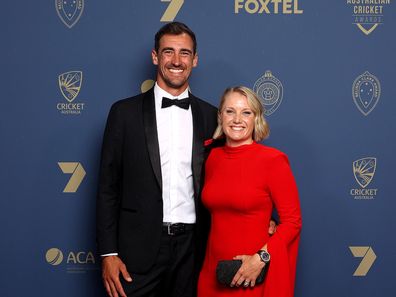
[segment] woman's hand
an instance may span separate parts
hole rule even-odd
[[[242,264],[240,268],[235,275],[232,281],[230,286],[232,287],[236,286],[237,287],[241,286],[248,287],[254,287],[257,278],[261,271],[265,267],[265,263],[261,261],[258,253],[253,255],[239,255],[233,258],[242,260]]]

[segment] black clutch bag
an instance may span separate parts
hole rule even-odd
[[[242,260],[220,260],[217,265],[216,269],[216,273],[217,281],[222,284],[228,286],[230,285],[233,278],[238,270],[241,266],[242,264]],[[258,284],[263,283],[267,268],[269,264],[268,262],[262,270],[257,278],[255,283]]]

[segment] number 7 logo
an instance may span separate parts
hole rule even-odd
[[[59,167],[61,168],[62,172],[68,174],[72,174],[68,182],[63,191],[65,193],[75,193],[80,185],[86,174],[86,173],[80,162],[58,162]]]
[[[171,22],[174,20],[184,3],[184,0],[161,0],[161,2],[170,2],[160,21],[161,22]]]
[[[375,261],[376,259],[376,255],[371,247],[367,246],[351,246],[349,247],[354,257],[359,257],[363,258],[354,273],[353,276],[366,276],[366,275]]]

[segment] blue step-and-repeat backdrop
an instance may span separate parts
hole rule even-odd
[[[0,201],[1,253],[0,292],[1,297],[38,296],[105,296],[100,275],[100,262],[95,250],[95,201],[101,140],[108,111],[113,102],[146,90],[155,78],[155,70],[150,57],[155,32],[165,23],[174,20],[185,22],[197,33],[199,65],[193,72],[190,85],[193,93],[216,106],[225,87],[240,84],[253,88],[264,100],[272,133],[266,144],[279,148],[288,154],[298,183],[304,222],[299,256],[295,296],[305,297],[396,296],[396,195],[395,169],[396,165],[396,3],[392,0],[127,0],[112,1],[86,0],[54,0],[40,1],[17,0],[2,2],[0,59],[1,111],[0,121],[1,141]]]

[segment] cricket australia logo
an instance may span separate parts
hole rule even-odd
[[[69,28],[72,28],[79,20],[83,12],[84,8],[84,0],[55,0],[55,4],[57,13],[62,22]]]
[[[376,158],[370,157],[366,157],[368,158],[364,158],[354,161],[353,164],[353,170],[354,176],[357,182],[362,188],[366,188],[369,185],[373,178],[375,173],[376,165]]]
[[[367,71],[364,72],[364,73],[356,78],[352,86],[352,93],[353,99],[357,107],[362,114],[366,116],[375,108],[380,98],[381,92],[381,86],[378,78]]]
[[[73,102],[77,97],[80,91],[82,84],[82,79],[83,75],[82,71],[71,71],[60,74],[58,77],[58,85],[61,92],[63,96],[67,101],[67,103],[61,102],[57,103],[57,108],[62,114],[73,115],[77,115],[81,114],[84,109],[85,103],[81,102]]]
[[[256,81],[254,85],[253,89],[262,100],[265,108],[264,112],[267,117],[272,114],[277,110],[281,103],[283,98],[283,86],[279,79],[274,76],[271,71],[267,70],[265,74]]]
[[[354,199],[358,200],[362,200],[373,199],[376,197],[378,189],[376,188],[366,188],[372,182],[376,169],[377,159],[373,157],[366,157],[357,160],[353,162],[353,173],[356,181],[361,188],[354,188],[350,190],[350,195],[354,197]]]
[[[72,102],[78,95],[81,87],[82,81],[82,72],[80,71],[70,71],[59,75],[58,79],[59,87],[61,91],[62,94],[67,101]]]

